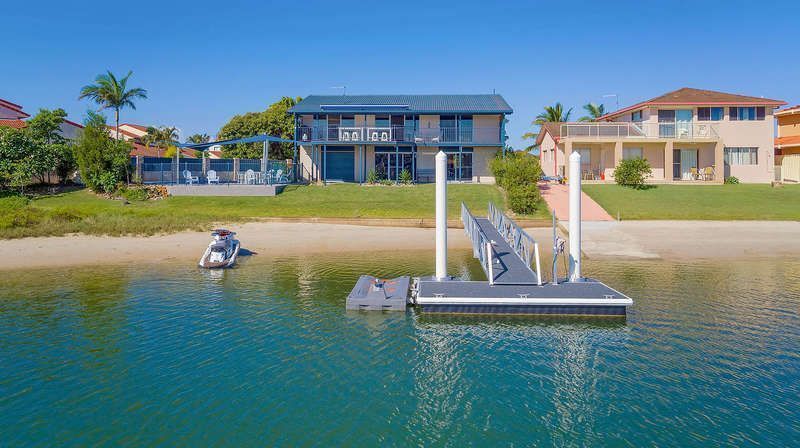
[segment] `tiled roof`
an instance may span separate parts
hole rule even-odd
[[[597,120],[602,120],[612,118],[630,111],[633,111],[649,105],[739,105],[743,104],[772,106],[777,107],[787,104],[785,101],[707,90],[685,87],[619,110],[602,116]]]
[[[310,95],[289,110],[293,113],[318,113],[328,111],[362,113],[458,113],[484,113],[511,114],[513,110],[501,95],[493,94],[479,94],[477,95]]]
[[[9,127],[17,129],[21,129],[26,127],[27,125],[24,121],[20,120],[10,119],[0,119],[0,127]]]
[[[781,137],[775,138],[774,142],[775,146],[780,148],[790,146],[800,146],[800,134],[795,136],[791,136]]]
[[[127,123],[123,123],[119,125],[121,126],[119,127],[126,126],[145,132],[147,131],[147,127],[145,126],[135,124]]]
[[[776,111],[775,114],[777,116],[790,113],[799,113],[800,111],[800,105],[797,105]]]
[[[541,144],[545,134],[550,134],[551,137],[557,142],[560,136],[560,130],[563,123],[557,122],[547,122],[543,124],[542,123],[541,128],[536,140],[536,145]]]

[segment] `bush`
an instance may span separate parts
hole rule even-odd
[[[412,183],[412,177],[410,171],[406,169],[404,169],[400,172],[399,177],[399,179],[400,183],[404,184],[408,184]]]
[[[652,170],[648,160],[641,158],[630,159],[622,160],[618,166],[614,169],[614,178],[616,183],[620,185],[640,189],[645,186],[645,180],[652,175]]]
[[[147,189],[143,188],[124,188],[119,191],[120,196],[124,198],[129,201],[145,201],[149,199],[149,195]]]
[[[734,176],[728,176],[730,177],[726,177],[724,181],[725,184],[739,184],[740,182],[738,178]]]
[[[127,179],[130,166],[130,145],[123,141],[112,140],[109,135],[105,123],[105,118],[91,112],[86,122],[86,126],[80,136],[77,145],[73,148],[82,181],[91,189],[96,192],[102,192],[110,194],[116,191],[119,184]]]
[[[507,152],[504,158],[502,153],[498,152],[497,156],[490,162],[490,168],[495,178],[496,183],[505,190],[509,190],[513,186],[525,184],[536,184],[541,178],[543,173],[540,166],[538,158],[526,152]]]
[[[495,178],[496,183],[506,191],[510,209],[516,213],[523,214],[531,214],[535,212],[541,203],[541,196],[536,183],[541,179],[542,173],[538,158],[526,152],[507,152],[504,158],[500,152],[490,163],[490,168]]]
[[[535,213],[542,199],[540,193],[536,184],[524,184],[520,185],[514,186],[508,190],[508,199],[510,208],[516,213],[521,214],[531,214]]]
[[[366,182],[370,184],[374,184],[378,183],[379,179],[378,175],[374,169],[372,169],[367,173]]]

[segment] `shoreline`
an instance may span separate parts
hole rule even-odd
[[[582,248],[586,257],[592,259],[693,260],[798,258],[800,251],[800,222],[750,221],[742,222],[675,221],[617,221],[611,222],[584,222]],[[147,262],[151,263],[180,260],[192,261],[199,258],[210,239],[210,232],[183,231],[178,233],[153,236],[127,236],[121,237],[78,235],[54,237],[33,237],[0,241],[0,249],[6,256],[0,259],[0,271],[23,269],[69,267]],[[258,255],[304,255],[318,253],[393,251],[402,250],[434,250],[435,229],[424,227],[362,226],[349,224],[281,222],[251,222],[227,227],[238,233],[244,248]],[[538,227],[526,229],[540,244],[543,259],[550,256],[551,229]],[[471,249],[471,244],[461,228],[448,228],[448,245],[449,249]]]

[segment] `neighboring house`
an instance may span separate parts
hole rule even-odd
[[[786,103],[778,100],[688,88],[683,88],[605,115],[592,122],[548,123],[544,124],[536,142],[541,147],[540,158],[545,175],[564,175],[566,157],[574,150],[582,155],[582,176],[586,179],[611,182],[614,169],[623,159],[641,157],[649,160],[653,173],[650,182],[663,183],[682,182],[700,180],[722,182],[724,177],[735,176],[742,182],[771,182],[774,177],[773,143],[774,135],[773,111]],[[714,172],[705,177],[704,172]]]
[[[780,163],[781,159],[784,155],[800,154],[800,104],[789,108],[777,111],[774,114],[777,120],[778,130],[778,136],[775,140],[775,161],[776,165]]]
[[[501,95],[367,95],[309,96],[290,109],[295,119],[295,138],[300,141],[299,152],[300,175],[308,181],[332,181],[363,182],[373,169],[380,178],[398,180],[404,169],[418,182],[434,181],[434,155],[441,149],[447,154],[447,177],[453,181],[478,182],[495,182],[488,168],[489,161],[505,144],[505,116],[514,112]]]
[[[127,141],[137,141],[147,134],[147,127],[145,126],[127,123],[119,124],[119,139]],[[108,126],[109,135],[113,138],[117,138],[117,128],[114,126]]]
[[[19,129],[27,127],[27,123],[23,120],[31,116],[23,111],[21,106],[6,100],[0,99],[0,127],[11,127]],[[79,124],[65,119],[60,128],[60,133],[63,138],[70,140],[76,140],[84,126]]]
[[[31,116],[22,110],[22,106],[0,98],[0,127],[10,127],[18,129],[26,127],[27,126],[23,120]]]

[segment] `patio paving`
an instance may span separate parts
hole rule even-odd
[[[568,185],[539,182],[538,187],[549,208],[555,212],[558,219],[564,221],[569,219],[569,189]],[[598,204],[585,193],[581,191],[581,217],[583,221],[614,221],[614,218],[610,215]]]

